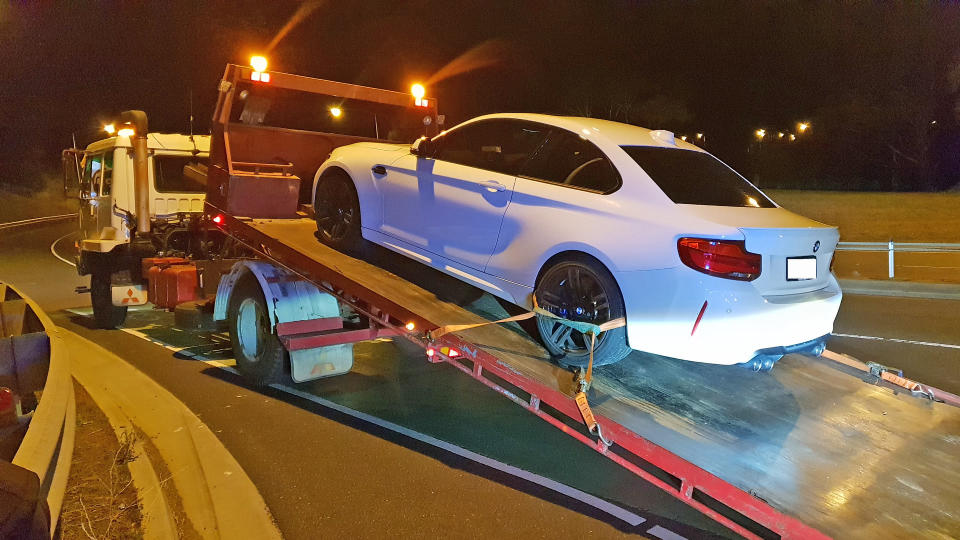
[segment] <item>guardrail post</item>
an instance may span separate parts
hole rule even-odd
[[[888,278],[893,280],[894,276],[894,243],[892,239],[890,239],[888,245]]]

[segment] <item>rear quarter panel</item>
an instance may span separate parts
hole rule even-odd
[[[551,257],[565,251],[580,251],[595,257],[612,271],[623,271],[674,267],[679,261],[673,246],[677,232],[676,221],[678,214],[672,208],[644,202],[619,191],[605,195],[518,177],[513,196],[505,214],[496,248],[487,265],[486,273],[533,288],[542,265]]]

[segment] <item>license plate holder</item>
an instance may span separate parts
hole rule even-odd
[[[787,281],[792,281],[815,280],[817,277],[817,265],[816,256],[806,256],[802,257],[788,257],[786,260],[786,277]]]

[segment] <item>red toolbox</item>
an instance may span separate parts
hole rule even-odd
[[[242,174],[238,173],[230,176],[227,184],[226,211],[234,215],[255,218],[286,218],[295,216],[299,202],[300,180],[297,176],[286,174]]]
[[[158,300],[158,307],[172,310],[180,303],[197,299],[198,279],[197,267],[191,263],[184,265],[176,265],[165,268],[161,271],[157,290]]]

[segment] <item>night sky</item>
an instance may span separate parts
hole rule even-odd
[[[320,5],[269,54],[271,69],[405,91],[414,80],[428,80],[453,59],[477,46],[481,59],[496,64],[434,82],[427,92],[438,98],[449,125],[486,112],[527,111],[607,117],[688,134],[705,132],[708,149],[742,169],[761,167],[751,146],[754,129],[793,130],[797,120],[813,121],[806,157],[788,158],[827,179],[900,174],[899,187],[926,189],[951,185],[958,146],[960,106],[960,5],[931,3],[841,5],[833,2],[567,2],[563,1],[485,2],[404,1],[376,2],[328,0]],[[187,131],[192,93],[196,132],[207,133],[218,79],[226,62],[246,63],[251,53],[262,51],[302,3],[284,1],[172,2],[0,2],[0,58],[5,76],[0,95],[0,184],[34,186],[59,168],[59,150],[69,146],[74,131],[82,145],[101,136],[96,129],[112,115],[133,107],[148,111],[153,131]],[[845,164],[848,153],[868,147],[867,157]],[[911,171],[892,173],[886,170],[907,166]]]

